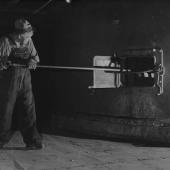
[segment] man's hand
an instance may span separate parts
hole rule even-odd
[[[0,62],[0,70],[4,70],[9,69],[7,68],[11,65],[11,61],[7,61],[3,59],[1,59]]]
[[[30,69],[34,69],[35,70],[37,66],[37,62],[33,59],[30,59],[28,62],[28,68]]]
[[[4,64],[0,63],[0,71],[5,70],[3,69],[7,69],[7,68]]]

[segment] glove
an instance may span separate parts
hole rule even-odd
[[[30,59],[28,62],[28,68],[30,69],[34,69],[35,70],[37,66],[37,61],[33,59]]]
[[[4,70],[8,69],[9,65],[10,67],[11,61],[7,61],[6,59],[2,58],[0,60],[0,70],[2,70],[6,69]]]

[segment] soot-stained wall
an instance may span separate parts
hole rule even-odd
[[[89,114],[119,115],[145,117],[163,116],[168,115],[169,111],[168,88],[168,55],[169,29],[170,27],[168,9],[169,3],[151,2],[137,2],[131,1],[127,2],[109,1],[85,1],[76,1],[69,5],[56,5],[54,9],[51,12],[50,16],[52,16],[51,22],[51,30],[53,33],[53,48],[54,46],[52,57],[55,65],[74,66],[92,66],[93,58],[96,55],[112,55],[114,51],[127,48],[143,48],[159,46],[163,48],[164,52],[164,63],[166,71],[165,77],[164,92],[163,96],[156,96],[156,90],[151,88],[138,88],[116,89],[98,89],[93,91],[87,88],[92,84],[92,71],[58,71],[52,73],[54,79],[55,87],[53,95],[55,96],[53,112],[68,112],[68,114],[78,112],[91,113]]]
[[[164,118],[169,116],[170,107],[169,106],[169,95],[170,91],[169,84],[170,83],[168,75],[169,64],[170,22],[170,15],[169,11],[170,3],[162,2],[139,2],[129,1],[125,2],[111,1],[73,1],[73,4],[58,3],[51,9],[48,15],[40,19],[38,15],[34,20],[39,30],[36,37],[40,55],[42,59],[40,64],[51,64],[63,66],[92,66],[94,55],[112,55],[114,51],[127,48],[140,48],[161,47],[164,51],[164,64],[166,72],[164,79],[164,93],[160,96],[156,96],[156,88],[136,88],[114,89],[101,89],[91,90],[87,88],[92,84],[92,71],[87,71],[61,70],[56,71],[48,70],[40,70],[34,74],[35,78],[35,91],[37,103],[38,116],[42,124],[47,120],[53,119],[53,116],[59,114],[73,115],[81,113],[89,115],[90,114],[109,116],[119,116],[145,118]]]
[[[92,72],[84,71],[66,71],[57,72],[53,74],[57,81],[55,79],[54,97],[51,115],[51,124],[54,131],[59,128],[92,134],[112,137],[115,136],[142,137],[142,138],[150,141],[169,142],[169,130],[168,121],[170,108],[169,105],[169,79],[168,74],[169,70],[169,34],[170,24],[169,19],[170,15],[169,11],[170,3],[164,2],[158,2],[110,1],[76,1],[70,5],[53,11],[54,19],[54,42],[55,46],[54,55],[54,62],[56,65],[60,64],[68,66],[92,66],[93,58],[96,55],[112,55],[114,51],[129,48],[148,48],[161,47],[164,51],[164,65],[165,69],[164,84],[164,93],[160,96],[156,96],[156,88],[142,87],[144,88],[102,89],[91,90],[87,87],[92,84]],[[167,120],[166,124],[164,129],[164,123],[151,121]]]

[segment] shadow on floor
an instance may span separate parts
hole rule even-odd
[[[151,141],[141,138],[120,136],[111,137],[107,137],[96,135],[91,135],[83,133],[75,132],[76,131],[62,130],[58,130],[54,133],[50,131],[46,132],[47,134],[56,135],[67,137],[77,138],[84,139],[89,139],[100,140],[107,141],[118,142],[131,144],[137,147],[169,147],[170,149],[170,143],[167,142]]]

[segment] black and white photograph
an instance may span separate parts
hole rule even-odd
[[[55,0],[0,0],[0,170],[170,170],[170,78],[168,74],[170,67],[170,2],[162,0]]]

